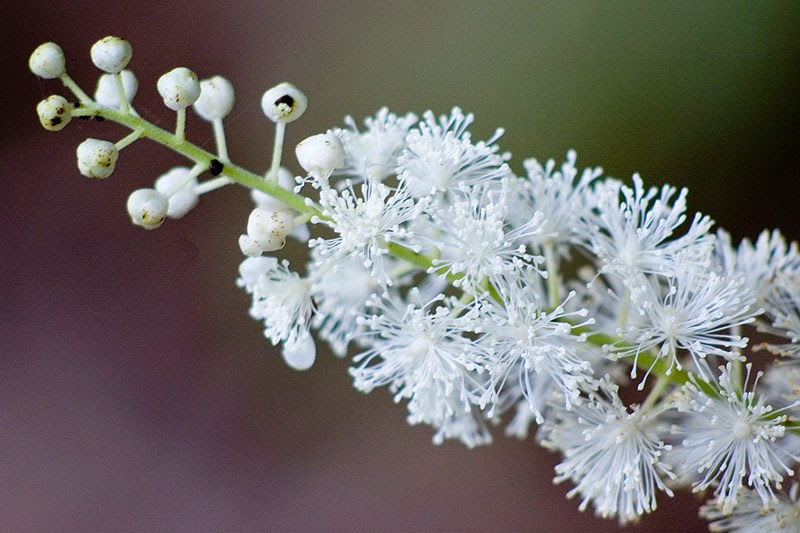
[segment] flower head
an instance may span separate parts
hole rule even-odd
[[[418,291],[412,290],[407,302],[395,294],[370,301],[371,315],[364,317],[365,334],[362,340],[370,347],[354,357],[355,366],[350,369],[356,388],[367,393],[380,386],[388,386],[396,401],[408,399],[409,422],[413,424],[424,423],[440,428],[450,428],[442,433],[452,436],[455,423],[463,429],[475,428],[470,424],[465,424],[459,413],[469,413],[475,405],[485,402],[488,390],[481,364],[486,355],[479,342],[473,337],[479,334],[475,308],[461,314],[441,294],[426,302],[422,302]]]
[[[677,402],[677,409],[685,415],[673,430],[684,439],[674,447],[674,459],[684,475],[695,480],[693,484],[695,492],[714,487],[714,504],[728,515],[738,504],[746,486],[757,493],[765,510],[776,502],[775,490],[780,488],[785,475],[791,476],[793,472],[789,466],[789,461],[797,461],[800,457],[787,454],[777,443],[784,438],[786,429],[783,424],[788,417],[767,403],[764,396],[755,392],[761,372],[756,377],[750,390],[745,390],[750,377],[751,365],[747,364],[747,377],[741,390],[732,374],[732,366],[729,362],[721,371],[719,379],[719,397],[710,395],[697,383],[686,383],[684,392]]]
[[[617,387],[604,379],[596,392],[589,392],[587,400],[567,410],[560,401],[552,406],[552,412],[542,429],[543,445],[562,451],[565,459],[555,467],[555,483],[570,480],[576,485],[567,496],[581,495],[580,510],[585,510],[591,502],[597,514],[605,518],[617,517],[622,524],[631,522],[656,509],[656,495],[658,490],[673,496],[665,481],[673,477],[670,466],[663,462],[663,454],[671,448],[659,438],[657,419],[660,410],[646,411],[634,406],[630,409],[620,400]]]
[[[313,365],[315,350],[313,340],[309,333],[309,324],[313,309],[308,283],[290,270],[288,261],[279,262],[273,257],[258,257],[245,259],[240,267],[239,285],[252,295],[251,318],[264,321],[264,334],[273,344],[284,343],[283,354],[286,363],[298,370],[303,370]]]
[[[320,203],[322,214],[325,218],[312,220],[329,226],[338,236],[331,239],[318,238],[310,241],[308,245],[318,248],[319,259],[329,261],[334,269],[337,263],[352,255],[359,257],[375,278],[383,285],[391,285],[392,279],[387,274],[384,267],[384,258],[388,253],[388,243],[396,243],[414,247],[413,235],[402,225],[418,216],[422,205],[415,202],[402,183],[395,190],[379,182],[367,181],[360,186],[358,194],[350,181],[341,192],[331,188],[323,189],[320,194]]]

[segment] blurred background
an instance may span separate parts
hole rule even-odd
[[[98,74],[89,60],[89,46],[108,33],[133,42],[132,67],[141,85],[134,104],[141,114],[170,129],[174,120],[155,93],[156,78],[175,66],[187,66],[203,77],[222,73],[237,87],[237,104],[226,124],[232,159],[256,171],[267,167],[273,128],[260,113],[260,93],[281,80],[292,81],[310,97],[308,113],[288,128],[287,145],[339,124],[346,113],[360,119],[385,105],[397,112],[448,112],[454,104],[476,114],[475,139],[485,138],[501,125],[507,132],[500,145],[513,153],[512,167],[520,173],[524,157],[562,160],[568,147],[577,149],[579,165],[602,165],[608,174],[625,179],[638,170],[649,185],[690,186],[689,209],[709,214],[738,240],[777,226],[792,240],[799,239],[800,11],[796,2],[304,2],[87,2],[39,0],[5,4],[0,63],[5,74],[0,181],[0,515],[5,531],[613,531],[618,525],[577,511],[578,502],[563,498],[569,487],[551,485],[556,457],[527,442],[498,438],[492,446],[470,451],[455,442],[433,447],[429,428],[406,426],[404,407],[393,404],[386,390],[367,396],[352,390],[345,363],[323,352],[310,372],[288,370],[247,314],[248,297],[234,285],[241,256],[237,243],[251,205],[245,190],[230,188],[207,197],[186,218],[148,233],[130,224],[123,206],[128,194],[183,160],[144,140],[124,150],[113,177],[101,182],[80,177],[75,166],[74,148],[88,136],[116,140],[126,133],[112,124],[75,121],[60,133],[45,132],[37,123],[35,103],[52,93],[67,94],[57,81],[38,80],[26,70],[29,53],[40,43],[52,39],[65,49],[69,74],[90,93]],[[659,498],[659,511],[632,531],[703,531],[694,497]],[[214,146],[208,126],[190,115],[188,138],[209,148]]]

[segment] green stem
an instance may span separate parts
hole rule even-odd
[[[113,108],[97,105],[89,101],[83,106],[94,115],[123,125],[135,131],[142,130],[141,135],[167,147],[198,164],[202,164],[207,168],[217,156],[189,142],[181,141],[172,133],[156,126],[143,118],[129,114]],[[221,175],[245,187],[261,191],[273,197],[300,213],[307,213],[321,217],[319,210],[312,206],[307,205],[305,197],[282,188],[276,183],[264,179],[260,176],[232,163],[225,163]]]
[[[548,274],[548,283],[549,305],[552,308],[556,308],[559,303],[559,264],[552,241],[547,241],[543,246],[544,253],[546,262],[546,266]]]

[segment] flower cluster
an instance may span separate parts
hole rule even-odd
[[[494,425],[505,424],[506,434],[523,438],[533,431],[538,443],[563,455],[555,470],[555,482],[572,482],[582,510],[591,506],[598,515],[629,523],[656,509],[658,499],[684,486],[710,495],[701,513],[718,532],[764,527],[800,529],[795,469],[800,459],[800,251],[776,231],[736,246],[707,216],[687,214],[687,191],[668,186],[648,188],[637,174],[629,183],[604,175],[601,168],[578,169],[575,151],[569,151],[564,162],[523,160],[524,174],[516,175],[498,144],[502,129],[484,141],[472,139],[473,116],[455,108],[449,114],[396,115],[383,108],[360,125],[348,116],[344,126],[307,138],[295,148],[301,176],[281,166],[285,126],[302,115],[308,102],[300,90],[285,82],[263,93],[263,113],[277,126],[270,168],[258,175],[234,165],[228,156],[222,121],[235,104],[232,85],[219,75],[203,80],[182,66],[160,77],[157,88],[167,107],[177,112],[174,133],[142,120],[131,104],[138,82],[126,67],[133,54],[129,42],[109,36],[92,46],[92,62],[103,71],[92,99],[67,76],[63,52],[54,42],[41,45],[30,58],[31,71],[42,78],[59,78],[77,97],[76,103],[54,94],[36,107],[44,129],[59,131],[74,117],[102,117],[130,127],[132,133],[116,143],[90,138],[77,149],[79,173],[92,178],[108,178],[123,147],[146,136],[187,157],[192,165],[170,169],[149,188],[133,191],[126,206],[133,223],[150,230],[189,213],[202,195],[233,182],[251,189],[254,203],[239,241],[243,256],[237,284],[252,296],[251,318],[263,322],[265,338],[281,347],[286,364],[301,371],[313,366],[321,340],[339,357],[350,357],[354,388],[366,393],[383,387],[407,407],[408,423],[432,426],[434,443],[453,438],[470,447],[491,443]],[[185,139],[185,112],[190,107],[212,125],[217,153],[209,153]],[[283,248],[289,237],[309,246],[308,263],[299,267],[269,255]],[[747,337],[760,329],[766,341],[754,345]],[[643,401],[626,400],[637,388]]]

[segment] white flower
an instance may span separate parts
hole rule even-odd
[[[800,275],[779,276],[770,287],[766,302],[766,314],[771,320],[771,324],[759,326],[761,330],[768,332],[789,340],[788,343],[777,344],[773,342],[766,342],[761,345],[773,353],[789,357],[800,359]]]
[[[506,208],[505,195],[498,190],[494,194],[482,187],[468,188],[462,185],[449,208],[436,214],[433,221],[435,239],[431,244],[438,247],[441,256],[434,260],[429,272],[458,277],[452,284],[474,293],[486,282],[497,283],[501,277],[526,269],[531,269],[544,262],[544,257],[529,255],[523,243],[541,231],[543,216],[538,212],[533,213],[527,222],[515,228],[510,228],[506,221]]]
[[[763,306],[768,297],[776,278],[800,274],[800,253],[796,241],[788,245],[780,232],[776,230],[769,232],[765,230],[760,233],[754,244],[748,239],[743,239],[737,248],[732,247],[730,234],[721,228],[717,233],[715,248],[716,257],[722,271],[729,274],[734,272],[743,274],[746,280],[745,285],[756,293],[759,306]]]
[[[715,503],[725,514],[729,514],[739,502],[739,497],[745,487],[756,490],[764,508],[768,508],[776,502],[775,490],[780,488],[785,475],[789,476],[793,474],[788,461],[797,461],[800,457],[786,454],[778,445],[778,441],[784,437],[786,429],[783,424],[787,419],[783,409],[776,409],[766,403],[764,396],[754,393],[761,373],[757,374],[750,391],[746,390],[750,378],[751,364],[747,364],[747,375],[741,388],[732,377],[732,366],[730,362],[721,370],[718,392],[706,392],[707,388],[698,383],[686,383],[683,394],[676,402],[678,411],[686,414],[673,430],[684,439],[673,450],[676,467],[680,465],[683,475],[696,479],[693,484],[695,492],[714,487]]]
[[[327,260],[335,269],[335,264],[351,254],[360,257],[364,265],[382,285],[391,285],[392,281],[384,270],[384,257],[388,252],[389,242],[414,247],[411,234],[401,225],[416,217],[422,206],[417,205],[401,182],[400,186],[393,190],[379,182],[367,181],[360,186],[360,194],[356,193],[350,181],[341,192],[330,188],[321,190],[319,202],[324,219],[313,218],[311,222],[329,225],[338,236],[331,239],[316,238],[310,241],[308,245],[318,248],[320,260]]]
[[[567,152],[566,161],[561,165],[560,170],[555,170],[555,162],[551,159],[543,166],[535,159],[528,159],[522,162],[527,172],[527,180],[515,180],[522,188],[519,195],[522,202],[518,209],[522,213],[512,212],[512,219],[521,223],[532,209],[543,213],[544,219],[541,232],[534,237],[533,242],[541,243],[551,240],[558,243],[576,242],[580,240],[580,220],[588,216],[593,206],[589,200],[590,185],[603,173],[601,168],[588,168],[583,171],[577,181],[578,172],[575,167],[576,153],[573,149]],[[514,198],[509,198],[512,207]]]
[[[676,259],[695,264],[700,268],[709,262],[713,237],[708,233],[712,223],[709,217],[696,214],[687,232],[680,237],[670,240],[674,232],[685,220],[687,190],[683,189],[670,205],[676,191],[675,187],[665,186],[660,190],[652,188],[646,190],[639,175],[633,175],[633,189],[612,180],[607,180],[595,191],[598,214],[588,218],[583,229],[584,244],[602,263],[601,272],[613,273],[627,279],[636,279],[643,273],[669,274]]]
[[[676,269],[673,275],[664,280],[654,279],[635,292],[632,300],[639,312],[622,331],[624,340],[628,345],[614,347],[619,355],[635,355],[631,377],[636,377],[636,365],[639,354],[652,348],[657,348],[657,358],[667,360],[669,366],[667,374],[675,367],[681,370],[680,350],[688,351],[696,368],[707,381],[713,377],[706,361],[707,355],[715,355],[730,360],[743,358],[733,349],[746,347],[748,339],[732,332],[732,328],[753,322],[761,310],[754,308],[755,297],[752,292],[743,287],[744,277],[728,278],[687,263]]]
[[[372,346],[354,357],[355,366],[350,369],[356,389],[370,393],[375,387],[388,386],[396,401],[408,398],[409,424],[425,423],[439,428],[450,427],[460,417],[459,413],[470,413],[474,404],[479,404],[487,398],[488,387],[481,372],[481,362],[487,355],[473,336],[477,335],[474,309],[457,316],[441,295],[428,302],[420,302],[418,293],[414,288],[409,297],[410,303],[406,303],[397,296],[388,296],[371,302],[371,309],[375,313],[362,320],[366,328],[364,341]]]
[[[335,268],[329,268],[326,262],[319,263],[314,259],[318,256],[315,252],[309,265],[311,288],[311,293],[316,304],[316,311],[313,321],[313,325],[322,339],[326,340],[336,355],[343,356],[351,340],[358,339],[363,332],[364,326],[357,323],[357,318],[366,314],[367,303],[371,296],[380,290],[380,286],[357,256],[348,256],[338,263]]]
[[[509,154],[498,154],[498,147],[493,144],[504,133],[500,128],[491,139],[473,144],[467,129],[474,119],[472,114],[464,115],[459,108],[454,108],[449,116],[441,116],[438,122],[431,111],[426,112],[418,128],[410,131],[406,138],[407,148],[398,160],[399,176],[406,181],[412,194],[417,198],[438,193],[442,194],[452,189],[457,189],[460,184],[471,185],[502,180],[512,175],[506,161],[510,158]]]
[[[627,524],[656,509],[656,495],[658,489],[673,496],[664,479],[673,477],[671,468],[661,460],[663,453],[671,448],[658,437],[657,418],[659,409],[644,411],[637,406],[628,409],[619,398],[617,386],[603,379],[597,392],[590,392],[586,401],[572,406],[568,411],[560,401],[551,407],[552,411],[542,429],[543,446],[563,451],[564,459],[555,468],[555,482],[572,481],[576,486],[568,492],[568,498],[579,494],[582,499],[579,507],[582,512],[591,502],[597,514],[605,518],[617,517],[622,524]]]
[[[417,121],[416,115],[410,113],[401,117],[389,112],[387,108],[381,108],[374,117],[368,117],[364,122],[367,130],[360,132],[353,118],[349,116],[345,117],[345,123],[349,129],[338,129],[333,131],[341,140],[345,153],[345,164],[338,173],[357,177],[361,181],[375,180],[381,181],[397,172],[397,159],[406,145],[405,137],[408,131]]]
[[[487,332],[485,340],[491,351],[488,367],[495,392],[498,396],[497,402],[501,408],[515,405],[522,397],[540,425],[544,420],[545,403],[553,385],[562,394],[567,408],[577,401],[580,394],[580,386],[593,383],[591,364],[579,357],[575,346],[585,339],[572,333],[572,329],[594,323],[592,319],[587,320],[585,309],[567,313],[562,304],[550,313],[543,309],[539,297],[525,285],[501,289],[502,303],[488,301],[482,318],[486,320],[484,328]],[[575,296],[571,292],[566,301]]]
[[[716,505],[712,502],[705,504],[700,510],[700,516],[710,521],[709,528],[710,532],[733,532],[737,533],[776,532],[795,533],[800,531],[800,484],[794,482],[786,494],[778,494],[768,510],[764,509],[762,500],[756,492],[751,490],[742,490],[737,506],[729,513],[725,513]]]
[[[273,344],[284,343],[283,356],[289,365],[299,370],[307,369],[313,362],[313,341],[309,335],[309,323],[313,310],[313,306],[309,293],[309,284],[289,269],[288,261],[279,262],[276,258],[246,258],[240,267],[241,277],[237,283],[253,296],[250,314],[252,318],[264,321],[264,334]]]

